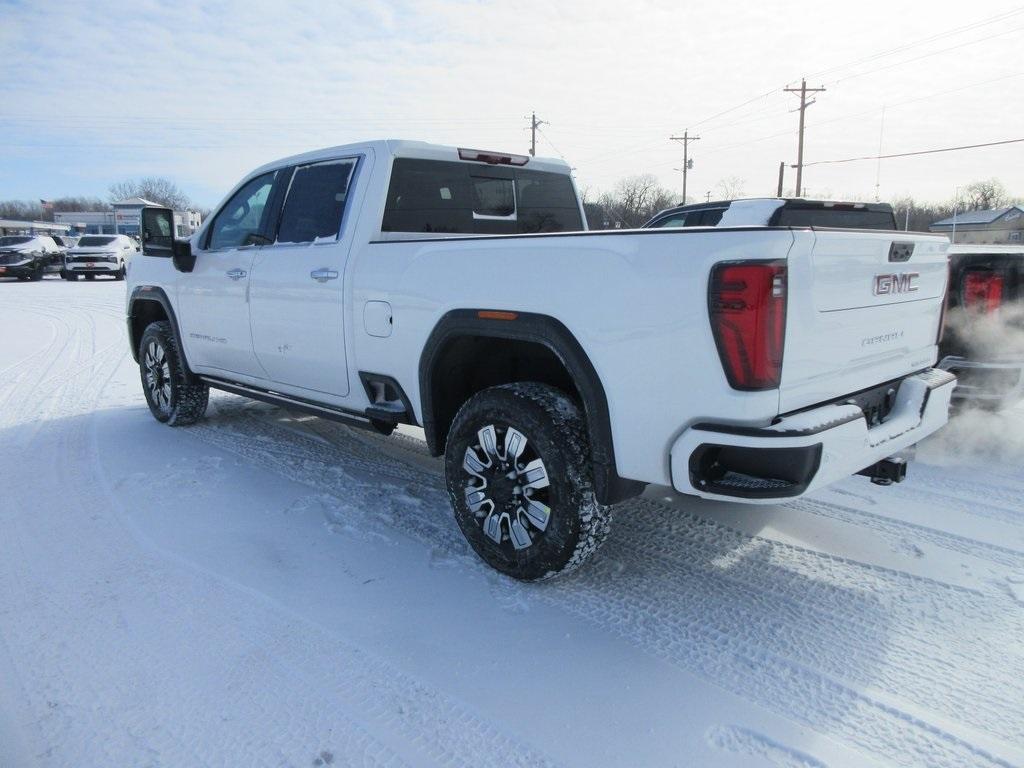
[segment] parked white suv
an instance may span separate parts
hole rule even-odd
[[[446,483],[457,521],[475,551],[495,569],[527,581],[577,567],[609,531],[610,505],[637,494],[650,482],[707,498],[764,504],[794,498],[856,472],[883,483],[901,480],[906,465],[891,456],[945,425],[955,377],[933,368],[947,274],[945,237],[877,231],[817,231],[800,225],[582,232],[583,217],[568,167],[561,161],[397,141],[376,141],[313,152],[267,164],[242,180],[190,241],[174,241],[173,211],[151,207],[143,211],[143,253],[129,270],[128,325],[149,409],[160,422],[185,425],[202,417],[211,387],[388,433],[399,423],[422,425],[431,452],[445,455]]]
[[[69,280],[77,280],[80,275],[84,275],[86,280],[92,280],[98,275],[107,275],[119,280],[125,279],[126,266],[130,258],[138,252],[134,241],[126,235],[84,235],[73,248],[68,251],[65,261],[63,276]]]

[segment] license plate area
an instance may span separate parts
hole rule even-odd
[[[868,428],[882,424],[889,415],[895,405],[898,391],[901,380],[894,380],[840,399],[835,402],[855,405],[862,410]]]

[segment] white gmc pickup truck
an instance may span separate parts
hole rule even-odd
[[[883,483],[901,480],[906,465],[890,457],[943,426],[956,378],[934,368],[947,273],[945,237],[892,232],[761,225],[587,232],[568,166],[558,161],[400,141],[377,141],[313,152],[268,164],[243,179],[190,241],[174,240],[171,211],[151,207],[143,212],[144,254],[130,263],[127,310],[130,341],[150,409],[159,422],[185,425],[203,416],[210,387],[386,432],[401,424],[422,425],[431,452],[445,455],[446,482],[458,524],[478,555],[493,567],[520,580],[543,579],[581,564],[609,531],[610,507],[654,483],[704,498],[767,503],[794,498],[856,472]]]

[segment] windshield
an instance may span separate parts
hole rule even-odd
[[[0,247],[29,243],[34,238],[27,236],[4,236],[0,238]]]
[[[89,247],[109,245],[115,241],[115,237],[85,236],[80,239],[77,245],[80,247]]]

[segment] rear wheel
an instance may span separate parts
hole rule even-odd
[[[154,417],[161,422],[173,426],[181,426],[193,423],[203,416],[207,407],[209,388],[184,368],[170,322],[158,321],[147,326],[141,339],[139,352],[140,374],[147,403]]]
[[[39,264],[28,277],[29,280],[34,281],[41,281],[44,276],[44,268],[42,264]]]
[[[477,554],[495,569],[523,581],[543,580],[578,567],[601,545],[610,528],[611,510],[598,503],[594,495],[589,443],[583,417],[576,403],[560,390],[538,383],[518,383],[485,389],[466,402],[455,417],[448,438],[445,463],[446,485],[459,527]]]

